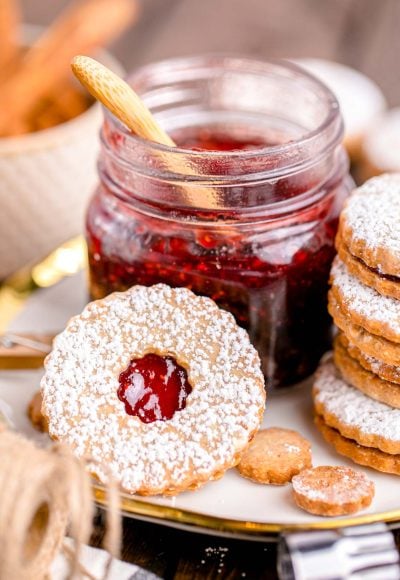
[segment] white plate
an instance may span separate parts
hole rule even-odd
[[[142,498],[135,496],[123,496],[123,511],[130,516],[210,533],[249,535],[255,538],[272,534],[288,529],[299,528],[303,529],[337,527],[384,520],[393,522],[400,519],[399,479],[395,476],[381,474],[372,470],[356,467],[365,472],[376,484],[376,495],[370,508],[350,518],[321,518],[310,515],[297,508],[292,499],[290,486],[268,486],[256,484],[240,477],[236,470],[231,470],[219,481],[209,483],[199,490],[183,493],[173,498],[158,497]],[[51,288],[39,291],[28,300],[24,309],[10,326],[10,330],[16,331],[52,332],[62,328],[70,316],[80,311],[85,303],[85,284],[83,274],[65,280]],[[269,397],[263,426],[278,426],[291,428],[300,432],[312,442],[314,465],[354,465],[338,455],[325,444],[313,424],[309,384]],[[42,371],[4,371],[0,373],[0,409],[18,430],[43,443],[47,437],[34,431],[26,417],[26,405],[38,387]],[[96,497],[102,504],[103,496],[101,487],[96,487]]]

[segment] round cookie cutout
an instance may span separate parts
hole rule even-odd
[[[294,430],[273,427],[260,430],[244,453],[237,469],[241,475],[256,482],[266,484],[282,485],[291,481],[292,477],[304,469],[312,465],[311,446],[307,440]]]
[[[355,388],[346,383],[333,363],[332,359],[329,355],[320,365],[315,376],[313,390],[314,407],[317,414],[322,416],[325,422],[330,426],[338,430],[343,436],[354,440],[361,445],[368,447],[373,447],[390,454],[400,454],[400,410],[377,401],[367,396]]]
[[[339,222],[339,236],[350,253],[379,274],[392,276],[398,279],[400,270],[400,173],[394,174],[385,174],[371,179],[354,191],[348,199],[341,214]]]
[[[41,383],[43,399],[42,410],[47,419],[50,436],[70,445],[77,456],[94,460],[89,466],[92,473],[104,483],[112,474],[126,492],[145,495],[174,494],[187,489],[193,489],[208,481],[222,476],[226,469],[235,466],[260,425],[265,405],[264,381],[258,355],[245,330],[239,327],[231,314],[219,308],[211,299],[197,296],[186,288],[173,289],[160,283],[152,287],[136,286],[125,292],[116,293],[87,305],[81,314],[71,319],[65,330],[55,338],[53,350],[45,361],[45,373]],[[132,361],[150,353],[172,357],[185,369],[192,389],[186,400],[186,406],[173,414],[171,419],[145,423],[137,416],[127,414],[124,404],[118,397],[120,375]]]
[[[294,498],[297,505],[309,513],[321,516],[338,516],[351,514],[366,508],[371,504],[375,491],[373,482],[368,479],[366,475],[348,467],[334,466],[320,466],[303,471],[292,480]]]

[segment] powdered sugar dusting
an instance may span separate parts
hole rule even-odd
[[[336,256],[331,272],[332,288],[337,290],[343,302],[354,315],[384,325],[400,338],[400,301],[386,296],[382,295],[372,288],[364,284],[356,277],[351,274],[344,263]],[[360,320],[355,320],[356,324],[361,324]]]
[[[340,376],[331,359],[323,362],[317,372],[314,385],[314,396],[315,402],[321,404],[328,413],[334,416],[339,423],[352,427],[356,427],[365,434],[379,436],[394,442],[400,442],[400,411],[370,398],[346,383]]]
[[[372,250],[382,247],[387,248],[398,256],[400,264],[400,174],[385,174],[369,180],[362,186],[355,190],[348,200],[341,217],[342,221],[352,230],[352,236],[354,240],[361,240],[366,247]]]
[[[200,478],[206,480],[224,466],[228,466],[247,443],[249,436],[258,428],[265,399],[264,384],[258,356],[245,331],[237,326],[232,315],[219,309],[211,299],[196,296],[187,289],[173,289],[160,284],[149,288],[136,286],[124,293],[118,293],[88,305],[80,315],[72,319],[65,330],[56,338],[53,351],[46,361],[46,371],[41,383],[44,413],[49,417],[49,429],[51,436],[71,444],[78,456],[88,455],[97,461],[104,462],[126,490],[151,492],[170,487],[189,485]],[[117,395],[119,373],[126,368],[132,358],[140,357],[149,352],[174,356],[179,364],[187,369],[189,381],[193,388],[184,410],[176,413],[171,420],[144,424],[136,417],[127,415]],[[107,472],[96,470],[103,481]]]
[[[369,495],[373,492],[373,485],[366,475],[347,467],[337,466],[322,466],[302,471],[299,475],[295,476],[292,481],[294,491],[297,493],[306,497],[310,500],[323,502],[328,504],[339,505],[360,500]]]

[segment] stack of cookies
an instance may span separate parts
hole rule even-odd
[[[400,474],[400,174],[388,174],[371,179],[353,193],[341,215],[337,243],[338,255],[331,270],[331,289],[329,293],[329,310],[339,331],[335,339],[333,358],[326,359],[319,368],[314,387],[314,402],[317,415],[317,425],[326,439],[342,454],[363,465],[367,465],[386,472]]]

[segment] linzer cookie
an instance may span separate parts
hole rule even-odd
[[[352,322],[349,317],[344,314],[338,305],[331,291],[329,294],[328,309],[337,327],[341,329],[349,341],[367,355],[382,361],[388,365],[400,365],[400,345],[370,333],[360,326]]]
[[[360,445],[354,441],[341,435],[337,430],[327,425],[321,416],[316,416],[315,420],[315,424],[327,443],[333,446],[337,453],[346,457],[358,464],[383,472],[398,475],[400,475],[400,455],[392,455],[370,447],[365,447]]]
[[[162,493],[175,494],[183,490],[196,488],[209,480],[221,477],[227,469],[236,465],[261,424],[265,403],[264,382],[258,355],[245,330],[239,327],[231,314],[219,308],[211,299],[197,296],[187,289],[176,289],[160,284],[151,287],[135,286],[123,293],[115,293],[88,305],[79,316],[73,317],[64,331],[55,338],[53,350],[45,361],[45,374],[41,382],[43,400],[42,411],[47,420],[50,436],[70,445],[77,456],[93,458],[92,473],[104,483],[111,473],[127,492],[149,495]]]
[[[298,506],[310,513],[322,516],[339,516],[354,513],[369,506],[373,498],[375,490],[373,482],[368,479],[366,475],[348,467],[334,466],[321,466],[305,470],[292,479],[294,498]]]
[[[356,274],[366,283],[391,296],[398,297],[398,290],[396,284],[400,284],[400,174],[386,174],[371,179],[353,193],[348,200],[340,217],[338,239],[338,247],[345,246],[340,252],[344,261],[346,252],[360,262]],[[379,276],[381,281],[377,282]]]
[[[352,323],[362,327],[367,332],[395,343],[400,343],[400,301],[383,295],[363,283],[349,272],[347,266],[337,257],[334,262],[331,272],[331,288],[330,292],[341,311]]]
[[[342,345],[337,338],[334,345],[334,361],[342,376],[346,381],[370,397],[393,407],[400,408],[400,385],[383,379],[361,366],[357,360],[351,357],[349,353]]]
[[[338,430],[342,436],[352,439],[361,445],[368,447],[373,447],[390,454],[400,454],[400,411],[365,395],[357,389],[347,384],[329,358],[322,362],[316,374],[313,390],[313,396],[316,413],[322,416],[327,425]]]
[[[341,240],[339,234],[336,238],[336,247],[340,258],[346,265],[350,273],[360,279],[365,284],[373,288],[382,294],[396,299],[400,299],[400,283],[395,277],[380,274],[365,265],[362,261],[351,254],[346,246]]]
[[[243,455],[238,467],[238,471],[243,476],[259,483],[281,485],[290,482],[293,476],[312,465],[311,446],[307,440],[294,430],[279,428],[270,428],[259,431]]]
[[[397,384],[400,386],[400,366],[386,364],[386,363],[379,359],[368,355],[363,352],[356,346],[349,341],[344,333],[340,332],[336,337],[335,341],[335,345],[338,344],[347,351],[347,352],[353,359],[357,360],[362,367],[381,378],[382,380]]]

